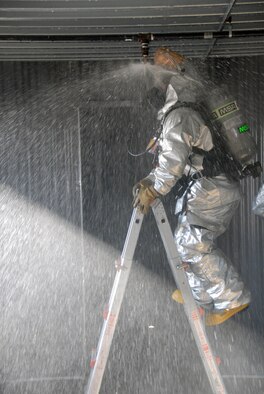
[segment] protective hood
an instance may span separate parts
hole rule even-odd
[[[192,71],[192,76],[187,72],[178,72],[173,75],[169,82],[166,93],[166,97],[165,104],[158,114],[158,119],[161,119],[168,110],[171,107],[177,103],[178,101],[183,102],[197,102],[203,93],[203,87],[204,85],[201,78],[197,74],[193,69]]]

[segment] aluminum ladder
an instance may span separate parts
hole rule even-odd
[[[162,202],[157,198],[152,205],[152,209],[167,255],[168,259],[177,287],[181,291],[184,301],[184,308],[206,372],[212,389],[212,393],[217,394],[227,394],[223,381],[206,335],[204,325],[201,318],[199,310],[194,300],[183,265],[178,254],[169,222]],[[97,348],[88,383],[85,388],[85,394],[98,394],[100,389],[113,337],[131,268],[134,254],[144,216],[136,207],[133,211],[128,231],[120,260],[116,265],[117,270],[109,302],[108,307]]]

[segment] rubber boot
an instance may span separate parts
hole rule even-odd
[[[181,304],[184,304],[184,302],[181,291],[177,289],[173,292],[173,293],[171,297],[172,297],[173,300]]]
[[[211,313],[207,314],[206,319],[206,325],[209,326],[213,326],[221,324],[230,318],[237,313],[240,312],[245,309],[249,306],[249,304],[245,304],[238,307],[231,309],[224,310],[221,312],[215,313]]]
[[[215,326],[223,323],[237,313],[241,312],[249,306],[249,304],[245,304],[238,307],[231,309],[223,310],[222,312],[214,313],[207,313],[205,321],[207,326]],[[183,304],[184,302],[181,291],[177,289],[177,290],[174,291],[172,295],[172,299],[178,303]]]

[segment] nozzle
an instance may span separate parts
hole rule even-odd
[[[147,41],[142,41],[141,44],[142,59],[144,63],[147,63],[148,62],[149,48],[149,42]]]
[[[148,62],[149,50],[149,42],[154,39],[152,34],[148,34],[144,35],[143,34],[139,36],[139,40],[141,43],[141,48],[142,60],[145,64],[146,63]]]

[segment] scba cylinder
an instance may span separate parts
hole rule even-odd
[[[256,142],[250,134],[249,131],[249,126],[240,110],[236,101],[233,97],[224,91],[223,89],[217,88],[211,92],[208,102],[212,117],[212,121],[217,125],[225,140],[228,149],[234,158],[244,166],[250,162],[256,154],[257,150]]]

